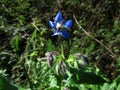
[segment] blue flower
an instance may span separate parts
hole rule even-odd
[[[54,36],[59,35],[67,39],[69,38],[68,34],[66,30],[67,29],[71,28],[72,24],[72,20],[68,20],[64,21],[64,19],[62,17],[62,13],[60,12],[58,12],[54,19],[54,22],[50,21],[49,22],[50,29],[51,28],[55,29],[53,30],[53,34],[50,36]]]

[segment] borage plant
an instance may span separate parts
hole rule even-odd
[[[56,73],[57,75],[62,74],[62,75],[66,74],[66,65],[67,67],[65,58],[64,53],[63,40],[60,39],[60,36],[64,37],[65,39],[69,39],[69,36],[67,30],[69,30],[71,28],[72,24],[72,20],[64,20],[62,16],[62,13],[59,11],[56,16],[55,15],[54,21],[49,21],[49,25],[51,29],[52,27],[53,33],[51,36],[55,36],[58,35],[58,42],[60,42],[61,48],[61,52],[60,50],[61,53],[58,52],[60,51],[54,51],[50,52],[47,56],[48,65],[51,67],[53,63],[54,61],[55,63],[54,62],[55,66]],[[54,55],[57,54],[57,58],[55,60]]]
[[[46,55],[47,57],[48,64],[50,68],[55,68],[52,70],[55,70],[55,75],[58,81],[56,81],[60,83],[59,84],[60,88],[62,84],[62,87],[67,88],[65,87],[69,88],[73,87],[72,85],[83,83],[100,83],[104,82],[104,80],[100,77],[93,73],[86,73],[85,70],[86,70],[89,63],[89,61],[87,55],[82,54],[78,53],[77,52],[73,54],[69,54],[67,59],[64,54],[64,52],[63,41],[64,40],[58,39],[58,41],[60,44],[58,45],[61,45],[61,49],[60,53],[59,51],[52,51],[48,54]],[[51,36],[55,36],[58,35],[58,37],[59,38],[60,38],[59,36],[61,36],[65,38],[65,39],[69,39],[68,30],[71,28],[72,24],[72,20],[64,20],[62,16],[62,13],[60,12],[59,11],[55,17],[53,22],[51,21],[49,21],[49,25],[51,29],[52,27],[53,33]],[[89,77],[94,78],[94,77],[97,78],[94,80],[91,81]],[[98,82],[96,82],[96,80],[97,79],[98,80],[100,81]]]

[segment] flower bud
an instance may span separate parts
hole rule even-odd
[[[58,54],[58,52],[54,51],[53,52],[47,53],[45,55],[47,58],[49,68],[50,67],[53,65],[54,57],[55,54]]]
[[[75,58],[79,60],[80,60],[79,63],[80,64],[84,66],[86,66],[90,63],[89,62],[87,55],[82,54],[78,53],[74,54]]]
[[[61,60],[60,61],[56,66],[56,73],[57,75],[62,74],[62,75],[66,74],[66,67],[65,63]]]

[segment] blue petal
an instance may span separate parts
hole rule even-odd
[[[54,33],[50,36],[53,36],[60,35],[60,32],[59,31],[55,29],[53,32]]]
[[[62,30],[60,34],[61,36],[67,39],[69,38],[67,31],[63,30]]]
[[[63,24],[65,28],[71,28],[72,24],[72,20],[68,20],[63,23],[65,24]]]
[[[52,32],[54,33],[58,33],[58,30],[56,29]]]
[[[62,15],[63,14],[59,11],[56,16],[55,18],[55,22],[61,22],[63,20]]]
[[[56,23],[51,21],[49,21],[49,27],[52,28],[56,28]]]

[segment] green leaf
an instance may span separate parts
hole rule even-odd
[[[101,90],[108,90],[110,86],[110,84],[109,83],[105,83],[103,84],[105,85],[101,86]]]
[[[50,86],[53,87],[57,86],[57,78],[56,80],[55,76],[51,76],[50,79]]]
[[[27,90],[25,89],[24,89],[20,87],[14,85],[9,82],[4,76],[0,75],[0,90]]]
[[[10,43],[12,48],[16,51],[20,50],[19,49],[19,36],[17,35],[11,39]]]
[[[15,46],[16,46],[16,50],[20,49],[19,48],[19,37],[20,36],[16,35]]]
[[[120,84],[119,84],[116,90],[120,90]]]
[[[118,83],[114,82],[110,85],[109,90],[116,90],[117,84]]]
[[[7,79],[5,79],[5,76],[4,78],[1,74],[0,77],[0,90],[17,90],[19,89],[15,86],[9,83]]]
[[[33,34],[32,32],[32,36],[31,40],[34,40],[36,38],[37,34],[37,30],[34,30]]]
[[[49,52],[54,51],[55,47],[52,42],[51,40],[48,40],[46,44],[47,44],[47,51]]]
[[[113,81],[116,82],[118,85],[120,82],[120,76],[119,76]]]
[[[50,87],[45,89],[43,90],[62,90],[58,87]]]
[[[95,44],[93,43],[91,43],[86,50],[86,53],[89,54],[94,50]]]
[[[68,81],[67,79],[67,83],[70,82],[68,83],[79,84],[86,84],[84,83],[91,84],[101,84],[106,82],[104,79],[94,73],[88,72],[84,72],[77,70],[71,70],[75,72],[71,72],[73,73],[71,77],[70,77]]]
[[[69,55],[69,58],[67,59],[67,63],[70,63],[74,61],[76,59],[72,56],[74,55]]]
[[[30,54],[31,57],[36,56],[37,56],[38,51],[37,53],[37,51],[34,51],[31,53]]]

